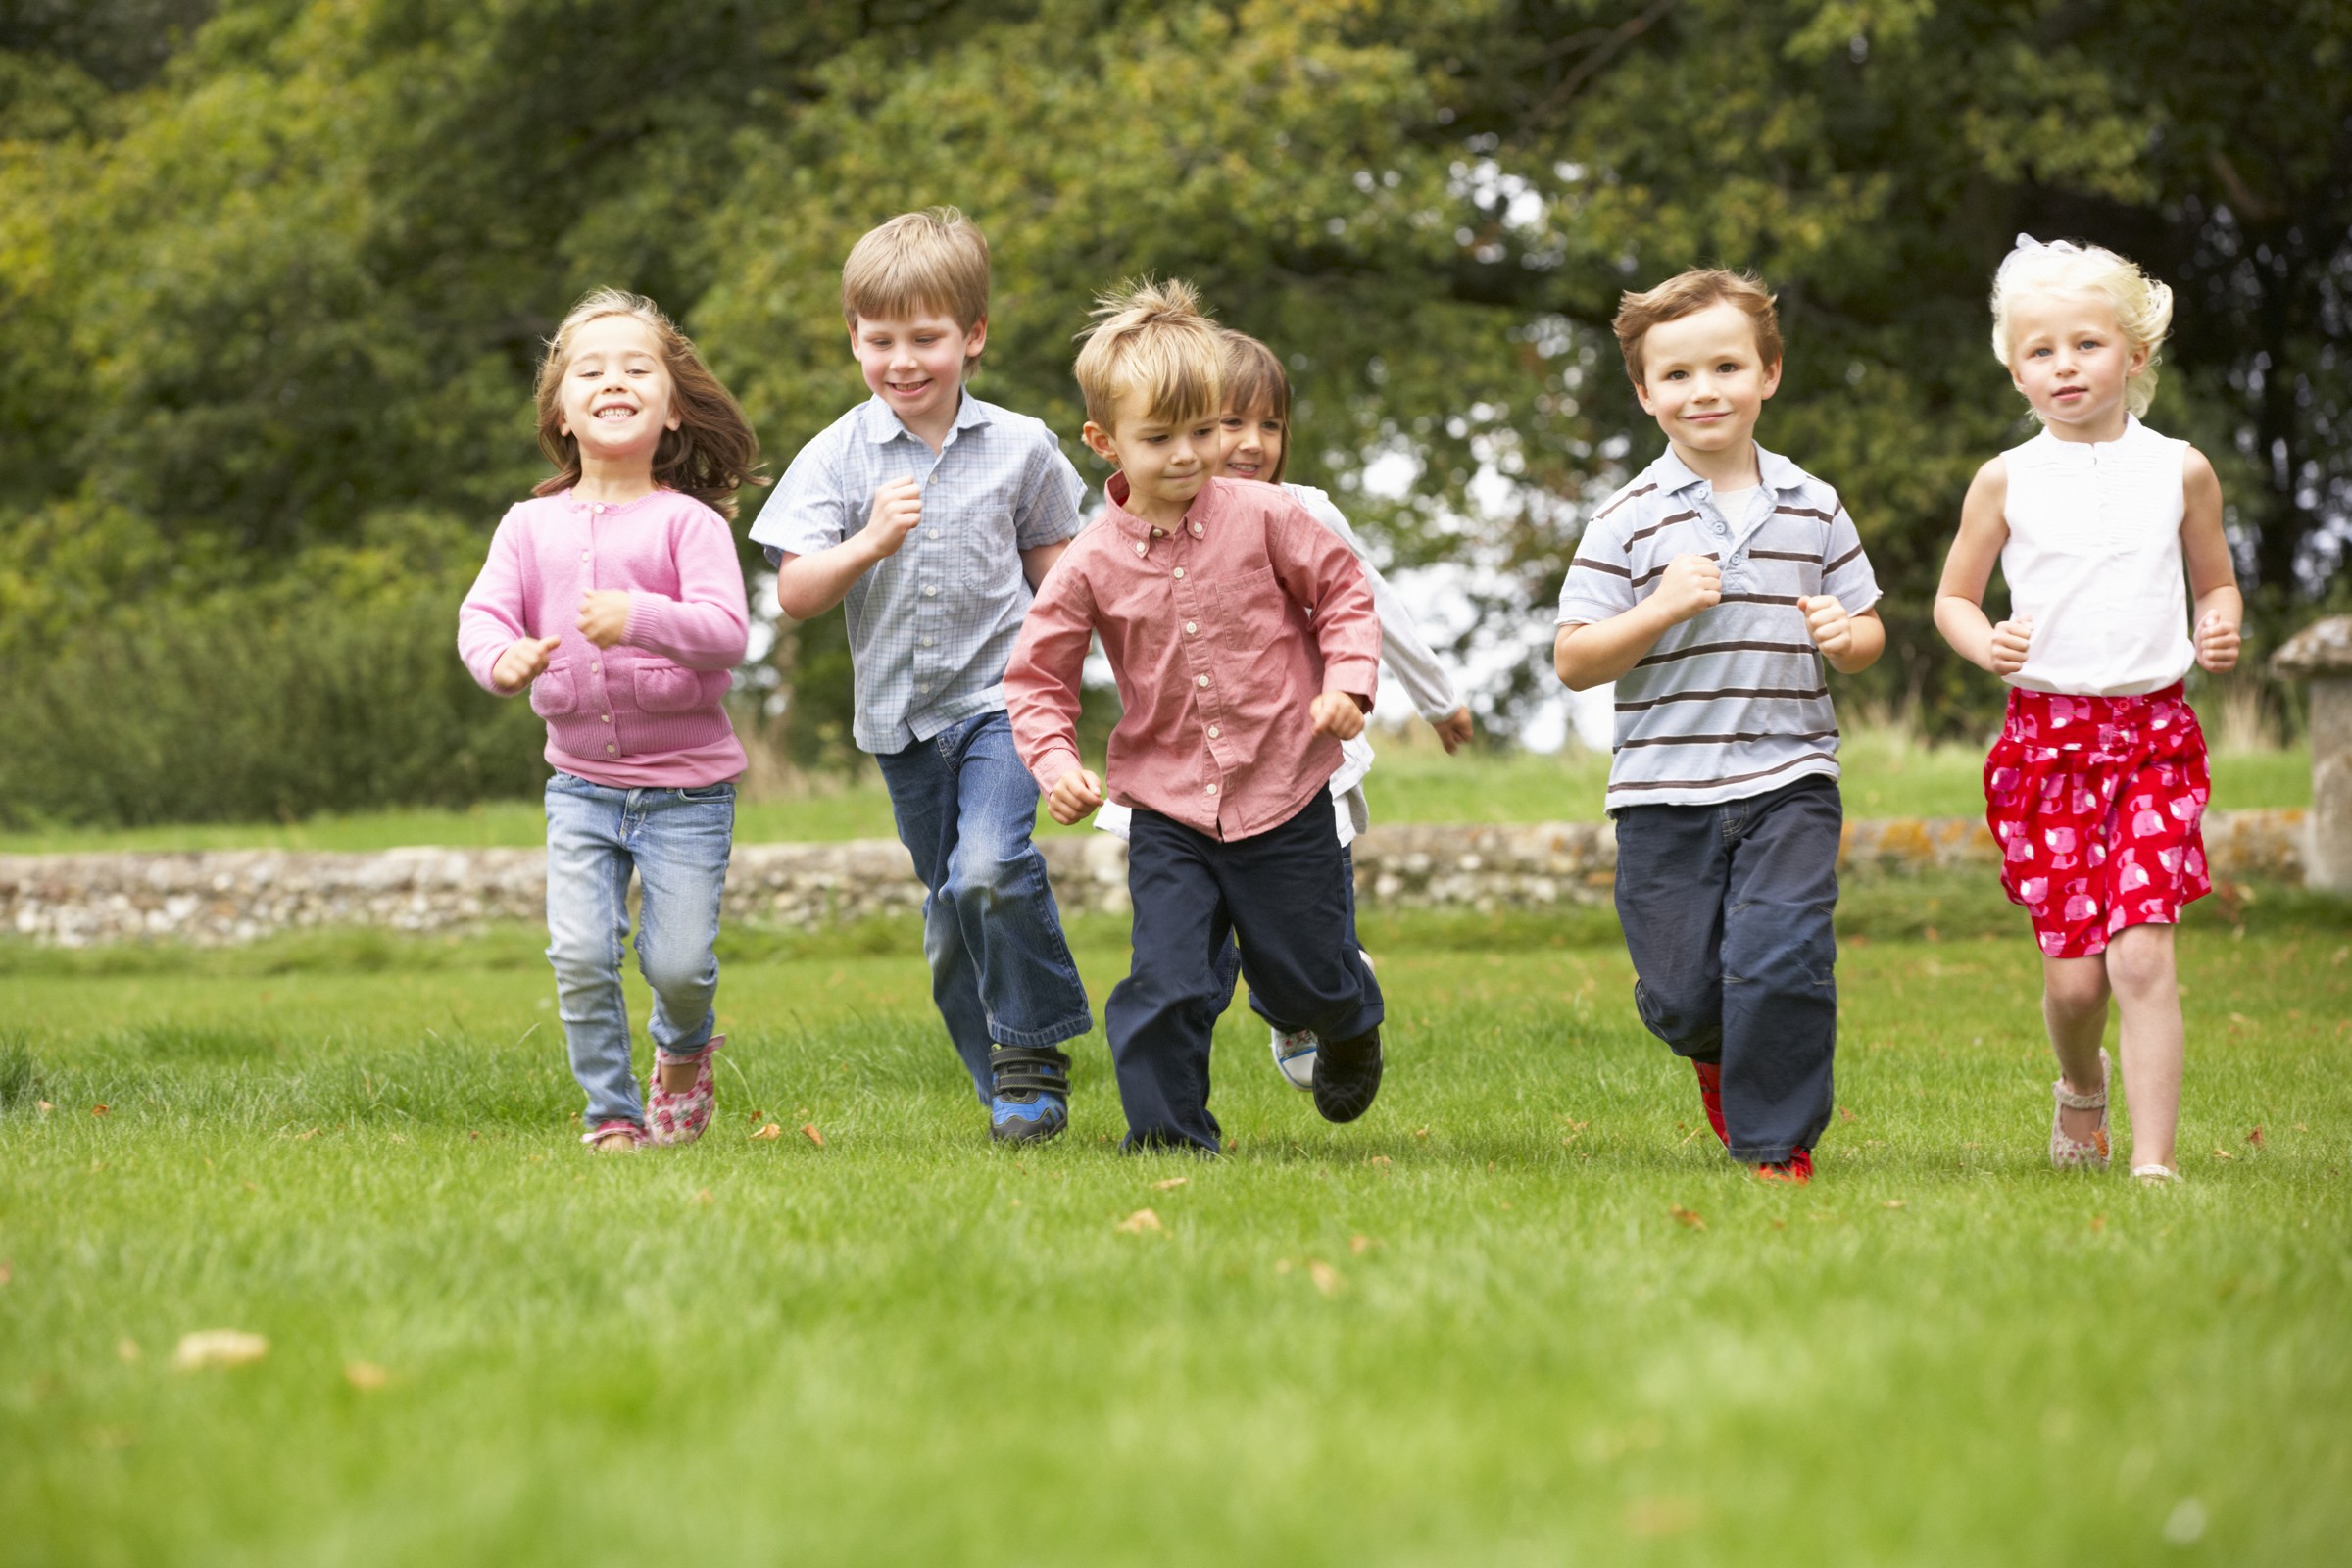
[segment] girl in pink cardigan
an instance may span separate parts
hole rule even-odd
[[[563,320],[541,368],[536,389],[540,443],[560,470],[501,520],[486,564],[460,611],[459,650],[478,682],[502,697],[530,688],[532,709],[547,721],[548,916],[560,1007],[574,1074],[587,1096],[584,1143],[600,1152],[694,1141],[708,1124],[713,1103],[715,940],[743,754],[721,703],[749,634],[745,589],[731,529],[732,493],[755,474],[758,444],[747,418],[687,339],[649,299],[608,289],[589,295]],[[630,1065],[630,1034],[620,977],[632,871],[644,887],[635,948],[652,994],[657,1067],[642,1102]]]

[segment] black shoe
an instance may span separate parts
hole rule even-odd
[[[1053,1048],[998,1047],[992,1050],[991,1136],[995,1141],[1012,1143],[1046,1142],[1062,1132],[1067,1122],[1068,1055]]]
[[[1348,1041],[1324,1040],[1317,1056],[1312,1091],[1316,1110],[1328,1121],[1345,1124],[1361,1116],[1374,1102],[1381,1081],[1384,1064],[1378,1028]]]

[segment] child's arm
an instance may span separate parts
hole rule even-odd
[[[732,535],[717,515],[699,516],[680,528],[674,555],[680,588],[676,599],[639,589],[592,591],[583,596],[576,626],[589,641],[604,649],[623,643],[653,652],[688,668],[707,671],[730,669],[741,662],[748,646],[749,619],[746,594]]]
[[[1632,669],[1665,632],[1715,606],[1721,599],[1721,570],[1714,555],[1684,554],[1673,559],[1652,594],[1603,620],[1561,625],[1555,639],[1555,673],[1572,690],[1581,690],[1616,680]]]
[[[1033,591],[1043,584],[1049,572],[1083,526],[1086,485],[1042,422],[1037,426],[1039,441],[1015,514],[1015,543],[1022,559],[1024,577]]]
[[[1068,547],[1069,541],[1065,540],[1020,552],[1025,579],[1033,591],[1042,585],[1047,575]]]
[[[1082,766],[1076,737],[1082,671],[1093,634],[1091,599],[1082,573],[1070,571],[1044,581],[1018,635],[1004,676],[1004,691],[1017,752],[1047,797],[1050,811],[1058,823],[1074,824],[1102,804],[1102,780]]]
[[[1434,727],[1449,756],[1472,737],[1472,715],[1455,691],[1446,670],[1419,633],[1410,612],[1375,565],[1344,514],[1326,499],[1317,504],[1318,491],[1301,500],[1310,515],[1340,537],[1356,557],[1369,584],[1382,636],[1382,657],[1425,719]]]
[[[896,554],[922,518],[921,484],[909,478],[888,482],[876,489],[866,526],[831,546],[807,555],[783,554],[778,564],[776,592],[781,612],[795,620],[810,619],[840,604],[856,581],[875,564]]]
[[[1293,601],[1306,610],[1324,662],[1323,690],[1309,702],[1310,715],[1316,732],[1347,741],[1360,733],[1376,693],[1382,641],[1380,622],[1362,565],[1348,546],[1293,501],[1270,520],[1267,536],[1271,561],[1278,581]]]
[[[560,636],[536,637],[527,625],[520,556],[510,521],[502,520],[485,564],[461,607],[458,640],[460,655],[478,683],[495,695],[512,696],[542,672],[561,642]]]
[[[2242,595],[2236,584],[2232,559],[2223,525],[2223,497],[2218,477],[2208,459],[2191,447],[2184,462],[2184,513],[2180,536],[2194,601],[2194,639],[2198,663],[2211,673],[2232,669],[2238,660],[2243,612]]]
[[[2007,538],[2005,463],[1997,458],[1987,461],[1976,474],[1964,500],[1962,521],[1946,561],[1936,595],[1934,617],[1938,631],[1960,656],[2001,677],[2016,673],[2027,660],[2033,629],[2031,617],[1992,623],[1982,608],[1984,594]]]
[[[1835,507],[1829,523],[1818,594],[1798,598],[1797,607],[1805,618],[1808,633],[1830,666],[1841,673],[1857,673],[1873,664],[1885,649],[1885,626],[1873,608],[1882,595],[1853,520],[1840,503]]]

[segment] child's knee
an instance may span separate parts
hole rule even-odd
[[[2045,961],[2044,993],[2046,1004],[2065,1016],[2077,1016],[2106,1007],[2109,994],[2108,968],[2095,958]]]
[[[2110,983],[2118,995],[2134,999],[2171,992],[2178,986],[2171,926],[2141,925],[2127,928],[2111,941],[2107,955],[2106,971]]]
[[[1657,983],[1645,975],[1635,980],[1636,1010],[1646,1028],[1656,1037],[1685,1054],[1705,1054],[1720,1046],[1722,1035],[1722,991],[1719,977],[1681,976],[1681,983]]]
[[[966,840],[959,844],[951,858],[947,888],[956,905],[986,913],[1022,895],[1031,853],[1027,848],[992,844],[984,840]]]

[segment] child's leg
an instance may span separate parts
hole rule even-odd
[[[711,1040],[718,967],[714,953],[734,821],[734,787],[721,784],[689,791],[642,790],[623,821],[644,891],[636,943],[641,970],[655,999],[649,1031],[657,1048],[671,1056],[691,1056]],[[699,1061],[662,1062],[662,1086],[673,1093],[690,1089],[699,1075]]]
[[[1361,947],[1356,928],[1356,908],[1353,895],[1354,879],[1351,849],[1343,845],[1340,849],[1341,876],[1346,898],[1346,929],[1342,944],[1343,953],[1360,954]],[[1279,1017],[1253,988],[1247,997],[1252,1010],[1278,1031],[1291,1032],[1303,1026]],[[1229,960],[1238,966],[1238,951]]]
[[[1834,919],[1842,803],[1835,780],[1815,777],[1724,808],[1735,836],[1724,902],[1722,1087],[1728,1142],[1733,1157],[1751,1164],[1779,1163],[1814,1146],[1831,1117],[1837,1012]]]
[[[896,753],[875,757],[891,798],[898,832],[928,894],[923,906],[925,956],[931,972],[933,996],[953,1045],[972,1078],[981,1102],[989,1103],[992,1083],[989,1057],[991,1043],[979,990],[977,965],[965,943],[954,904],[944,893],[950,860],[956,847],[959,818],[956,773],[950,760],[957,727]]]
[[[2121,1012],[2120,1050],[2132,1136],[2132,1166],[2175,1165],[2177,1124],[2183,1072],[2184,1031],[2180,1003],[2172,925],[2150,923],[2128,926],[2112,939],[2105,956],[2106,971]]]
[[[1706,1065],[1722,1059],[1724,890],[1729,866],[1718,807],[1650,806],[1623,808],[1615,813],[1616,862],[1614,900],[1636,975],[1635,1002],[1642,1023],[1679,1055]]]
[[[1331,830],[1329,808],[1319,798],[1284,825],[1225,846],[1214,863],[1219,889],[1232,914],[1244,970],[1268,1018],[1283,1020],[1289,1028],[1313,1030],[1325,1043],[1354,1040],[1376,1030],[1385,1015],[1382,994],[1355,942],[1348,857]]]
[[[559,772],[545,788],[548,833],[547,913],[551,940],[547,955],[556,972],[560,1013],[574,1075],[588,1097],[582,1118],[590,1129],[613,1120],[644,1124],[643,1104],[630,1067],[630,1035],[620,974],[628,926],[626,893],[633,863],[620,830],[626,794]]]
[[[2068,1092],[2093,1096],[2108,1088],[2098,1054],[2107,1020],[2109,994],[2109,958],[2104,955],[2082,957],[2043,957],[2045,1023]],[[2060,1131],[2077,1143],[2089,1143],[2102,1123],[2102,1113],[2097,1110],[2059,1105]]]
[[[1210,859],[1222,846],[1156,813],[1138,809],[1129,842],[1129,879],[1133,909],[1131,973],[1113,989],[1105,1008],[1106,1030],[1129,1133],[1121,1146],[1186,1145],[1218,1152],[1219,1126],[1207,1109],[1210,1051],[1214,1022],[1232,999],[1232,978],[1217,962],[1231,930]]]

